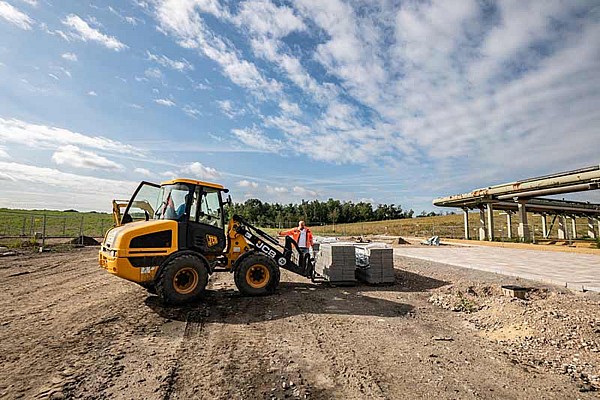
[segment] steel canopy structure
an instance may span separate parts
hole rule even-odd
[[[561,194],[572,193],[600,189],[600,165],[596,165],[571,171],[567,171],[474,190],[468,193],[434,199],[433,204],[440,207],[456,207],[464,210],[465,238],[469,239],[469,227],[468,214],[469,210],[480,209],[480,219],[479,240],[494,240],[494,209],[506,211],[508,237],[512,238],[511,225],[511,218],[515,212],[519,213],[519,237],[524,241],[530,241],[530,231],[527,220],[527,212],[541,215],[543,235],[546,239],[557,218],[559,219],[558,233],[559,239],[568,239],[569,235],[566,223],[566,217],[571,217],[572,225],[572,233],[570,238],[576,238],[575,217],[588,217],[588,237],[597,238],[600,230],[600,204],[585,202],[552,199],[539,197]],[[549,230],[547,223],[547,216],[555,216]]]

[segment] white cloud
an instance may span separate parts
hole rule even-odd
[[[0,162],[0,179],[4,180],[3,187],[3,194],[9,195],[2,200],[3,206],[14,207],[57,209],[65,209],[64,204],[69,204],[69,208],[95,210],[110,210],[111,200],[115,198],[128,198],[139,183],[135,182],[105,179],[95,177],[63,172],[56,169],[11,162]],[[29,192],[33,194],[24,199],[22,194]],[[14,193],[15,201],[10,201],[10,193]]]
[[[237,185],[240,187],[249,188],[256,188],[259,186],[257,182],[246,180],[242,180],[238,182],[237,181]]]
[[[189,105],[185,105],[182,109],[187,115],[193,118],[198,118],[198,116],[202,115],[202,112],[199,110]]]
[[[37,7],[38,3],[38,1],[36,0],[20,0],[23,2],[31,6],[36,7]]]
[[[149,68],[145,70],[144,75],[149,78],[156,79],[161,79],[163,75],[161,70],[158,68]]]
[[[287,188],[283,187],[275,187],[267,185],[266,187],[266,191],[271,194],[281,194],[288,193],[289,191]]]
[[[237,129],[233,129],[232,132],[236,137],[239,140],[245,144],[253,148],[269,152],[275,152],[279,151],[283,148],[283,144],[278,140],[272,139],[265,135],[261,130],[256,127],[251,128]]]
[[[194,162],[182,168],[180,172],[190,174],[192,175],[191,178],[204,179],[214,179],[220,177],[221,175],[216,169],[209,167],[205,166],[198,162]]]
[[[58,71],[59,70],[65,75],[70,78],[72,77],[72,76],[71,72],[63,67],[58,67]]]
[[[294,193],[301,196],[310,197],[317,197],[318,193],[315,191],[298,186],[294,186],[293,189],[293,193]]]
[[[59,78],[55,75],[51,73],[50,73],[47,75],[55,80],[59,80]]]
[[[31,26],[34,22],[29,16],[15,7],[8,3],[4,1],[0,1],[0,17],[22,29],[26,30],[30,30]]]
[[[244,115],[247,111],[242,107],[236,106],[229,100],[225,100],[221,101],[216,101],[222,113],[228,117],[228,118],[233,119],[238,116]]]
[[[154,176],[154,174],[152,174],[152,172],[145,168],[138,167],[134,169],[134,172],[148,177]]]
[[[111,6],[108,6],[108,10],[113,14],[115,15],[123,21],[133,26],[137,26],[139,22],[144,22],[143,20],[138,18],[129,16],[125,16]]]
[[[296,136],[307,135],[311,133],[311,127],[304,125],[293,119],[288,117],[280,116],[276,117],[269,117],[265,119],[265,125],[267,126],[276,128],[282,131],[291,135]]]
[[[154,54],[149,51],[146,52],[149,61],[150,60],[156,62],[163,67],[168,68],[179,71],[189,71],[194,70],[193,66],[190,62],[183,58],[180,60],[174,60],[164,55],[158,55]]]
[[[18,181],[15,177],[11,175],[6,173],[0,172],[0,181],[9,181],[16,182]]]
[[[171,0],[159,0],[156,5],[155,16],[159,23],[161,30],[176,37],[180,45],[186,48],[194,48],[210,59],[219,64],[224,75],[234,83],[255,93],[259,98],[280,93],[282,89],[282,84],[273,79],[266,78],[253,63],[240,57],[240,54],[234,46],[207,29],[197,10],[213,13],[218,16],[223,16],[227,13],[216,2],[206,1],[195,2]]]
[[[71,28],[71,37],[84,41],[92,41],[100,44],[111,50],[119,51],[129,48],[115,37],[107,35],[92,27],[85,21],[75,14],[70,14],[62,20],[63,24]]]
[[[161,99],[155,99],[154,102],[160,105],[170,107],[177,105],[172,100],[164,98],[159,98]]]
[[[0,158],[10,158],[10,156],[7,152],[5,148],[2,146],[0,146]]]
[[[97,154],[93,152],[81,150],[79,147],[71,145],[65,145],[67,146],[62,146],[57,149],[52,156],[52,160],[55,164],[70,166],[75,168],[98,169],[113,171],[123,169],[123,166]]]
[[[94,96],[93,97],[97,96],[97,93],[96,92],[92,90],[93,91],[89,91],[87,94],[90,96]]]
[[[78,61],[78,58],[76,54],[74,53],[69,52],[61,54],[61,57],[66,60],[76,62]]]
[[[279,104],[280,107],[283,113],[293,116],[298,116],[302,113],[301,112],[300,108],[297,103],[289,102],[286,100],[282,100]]]
[[[16,119],[8,119],[0,118],[0,142],[21,145],[38,148],[47,148],[54,149],[61,146],[70,145],[90,148],[118,153],[133,154],[141,151],[129,145],[100,136],[89,136],[66,129],[37,124],[33,124]]]
[[[233,18],[236,23],[247,27],[252,33],[263,36],[268,36],[278,38],[282,38],[295,31],[302,31],[307,28],[301,18],[296,15],[292,8],[284,6],[280,7],[276,6],[270,1],[259,0],[259,1],[250,0],[241,3],[239,13]]]

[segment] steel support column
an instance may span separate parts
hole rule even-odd
[[[487,237],[489,241],[493,241],[494,239],[494,226],[493,209],[493,205],[492,203],[488,203],[486,208],[487,210],[487,227],[488,235]]]
[[[463,209],[464,213],[463,215],[464,219],[464,238],[467,240],[471,239],[470,238],[468,212],[469,210],[466,208]]]
[[[518,201],[519,224],[519,236],[521,240],[526,242],[530,241],[530,231],[527,218],[527,213],[525,201]]]
[[[480,214],[479,212],[480,217],[479,238],[480,242],[486,240],[486,225],[485,210],[482,205],[479,210],[480,210]]]
[[[546,239],[548,238],[549,234],[547,224],[547,218],[546,214],[542,214],[541,217],[542,230],[543,238]]]
[[[566,218],[564,215],[559,215],[558,218],[558,238],[564,240],[568,239],[567,235],[567,231]]]
[[[594,220],[592,217],[588,217],[588,237],[589,237],[593,239],[597,238],[594,225]]]
[[[507,222],[507,237],[508,239],[512,239],[512,212],[508,211],[506,212]]]
[[[577,239],[577,234],[576,219],[573,215],[571,218],[572,229],[572,233],[571,238],[573,239]]]

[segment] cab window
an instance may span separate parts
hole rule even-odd
[[[171,185],[163,185],[161,188],[161,204],[155,215],[156,219],[181,220],[186,210],[186,206],[189,196],[189,186],[182,184],[175,184]]]
[[[219,191],[207,188],[205,188],[200,199],[200,211],[198,217],[198,222],[215,226],[221,228],[223,228]]]

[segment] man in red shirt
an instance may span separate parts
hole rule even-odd
[[[309,249],[313,246],[313,238],[312,233],[308,227],[306,227],[304,221],[299,221],[299,227],[295,228],[285,231],[279,232],[279,236],[291,236],[295,240],[298,245],[300,252],[303,254],[309,253]]]

